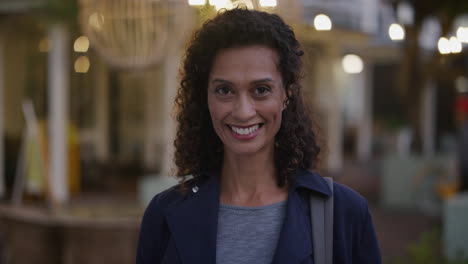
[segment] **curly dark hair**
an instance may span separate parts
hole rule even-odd
[[[292,29],[277,15],[259,11],[254,11],[243,8],[237,8],[219,14],[214,18],[205,22],[201,28],[194,34],[185,54],[183,65],[182,77],[176,98],[176,116],[178,123],[177,133],[175,143],[175,163],[177,167],[177,175],[183,182],[189,174],[196,178],[200,176],[202,171],[221,168],[223,157],[223,144],[215,132],[212,123],[208,107],[207,96],[208,79],[214,59],[218,52],[223,49],[253,45],[264,45],[276,51],[279,58],[278,66],[287,96],[287,107],[282,113],[282,124],[275,138],[275,165],[277,169],[277,183],[281,188],[294,180],[292,172],[299,168],[309,169],[315,167],[320,149],[309,110],[304,101],[300,82],[302,67],[301,57],[303,53]]]

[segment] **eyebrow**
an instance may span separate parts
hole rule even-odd
[[[272,79],[270,78],[262,78],[264,79],[255,80],[251,82],[253,84],[269,82],[271,82],[275,83],[276,82]],[[227,80],[222,79],[218,78],[214,78],[216,79],[213,79],[212,83],[218,83],[216,82],[222,83],[233,84],[233,83]]]
[[[275,81],[273,79],[269,78],[263,78],[265,79],[261,79],[257,80],[251,82],[254,84],[261,83],[270,82],[275,83]]]
[[[212,82],[212,83],[216,83],[218,82],[222,83],[233,84],[233,83],[227,80],[222,79],[218,78],[215,78]]]

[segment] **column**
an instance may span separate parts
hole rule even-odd
[[[4,127],[4,95],[5,91],[4,82],[5,84],[4,75],[4,38],[1,31],[0,34],[0,199],[4,197],[5,193],[5,180],[6,180],[4,172],[5,170],[4,162],[5,158],[4,153],[4,136],[5,138],[4,132],[5,128]]]
[[[68,154],[66,145],[67,141],[68,102],[69,78],[69,36],[66,26],[62,24],[55,24],[50,26],[49,33],[49,40],[51,41],[52,47],[49,53],[48,62],[49,100],[49,168],[49,185],[52,204],[57,206],[66,203],[69,197],[67,179],[68,174],[67,169]]]
[[[173,155],[174,151],[173,142],[175,138],[176,124],[171,115],[178,86],[177,77],[179,64],[181,56],[181,52],[168,52],[167,56],[163,59],[162,66],[162,76],[160,79],[162,83],[162,91],[157,92],[162,96],[157,100],[163,105],[159,107],[162,113],[162,127],[153,127],[151,123],[155,123],[154,116],[150,114],[145,117],[145,122],[151,122],[146,124],[145,146],[157,139],[149,133],[154,129],[159,129],[162,133],[162,150],[158,150],[150,149],[157,147],[154,145],[145,147],[145,160],[148,159],[145,163],[150,164],[152,155],[160,155],[161,163],[161,168],[158,175],[149,175],[141,179],[139,183],[138,191],[139,199],[143,206],[146,206],[156,193],[158,193],[178,183],[177,179],[167,176],[172,176],[174,166],[173,161]],[[152,111],[153,108],[147,104],[145,111]],[[155,90],[157,88],[151,87]],[[156,91],[152,91],[151,94]]]
[[[316,99],[324,114],[325,122],[325,129],[323,129],[327,146],[326,150],[328,155],[326,158],[326,166],[329,172],[336,173],[342,169],[343,163],[343,120],[341,108],[342,108],[342,101],[341,94],[339,89],[340,85],[340,72],[342,72],[339,62],[339,53],[336,47],[324,47],[320,57],[317,69],[317,79],[318,95]]]
[[[103,61],[99,60],[96,64],[96,75],[97,77],[95,94],[96,98],[95,102],[96,112],[96,136],[95,138],[96,154],[99,161],[105,161],[109,159],[109,75],[106,66]]]
[[[359,82],[363,85],[362,102],[362,106],[358,125],[357,138],[357,156],[360,161],[367,161],[371,158],[372,152],[372,100],[373,92],[372,81],[373,83],[372,74],[372,66],[368,64],[365,64],[365,67],[362,73],[360,73],[362,81],[363,82]]]
[[[159,96],[160,92],[158,90],[163,88],[162,85],[158,85],[161,81],[160,74],[160,67],[157,67],[157,70],[151,72],[151,74],[145,74],[144,80],[145,86],[145,103],[144,120],[145,124],[144,153],[144,168],[153,171],[157,169],[157,162],[159,157],[160,151],[157,144],[161,133],[160,123],[158,117],[161,108],[159,104],[163,103],[165,107],[167,103]]]
[[[422,96],[421,113],[421,118],[422,124],[421,126],[423,155],[427,157],[433,156],[435,152],[435,136],[436,114],[436,87],[433,81],[429,80],[425,85]]]

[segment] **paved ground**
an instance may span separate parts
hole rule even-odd
[[[393,259],[404,256],[407,252],[408,246],[417,242],[421,239],[421,235],[425,233],[430,232],[440,227],[440,221],[436,218],[415,212],[403,211],[394,211],[382,208],[374,204],[371,204],[371,210],[377,235],[385,262],[390,264]]]
[[[380,165],[378,161],[365,164],[359,164],[350,162],[346,162],[345,170],[341,173],[334,176],[336,180],[356,190],[368,199],[376,231],[385,263],[391,264],[395,258],[403,256],[407,253],[408,246],[417,242],[425,232],[430,232],[440,227],[440,221],[437,217],[429,216],[417,211],[399,210],[394,210],[383,207],[379,202],[380,190]]]

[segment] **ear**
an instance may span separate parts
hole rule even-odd
[[[289,100],[290,102],[289,98],[291,98],[292,94],[292,93],[291,89],[289,89],[285,92],[287,92],[287,97],[285,94],[285,98],[283,102],[283,106],[282,110],[285,110],[289,104]]]

